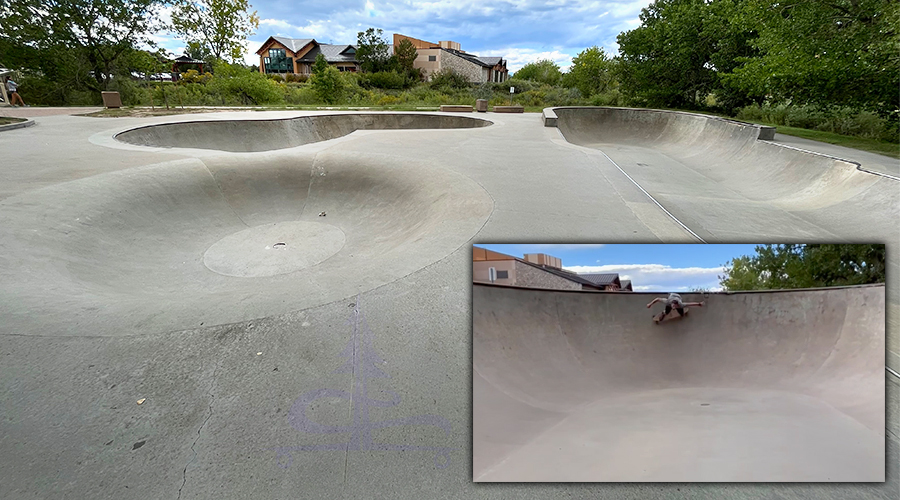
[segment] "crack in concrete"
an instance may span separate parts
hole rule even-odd
[[[183,470],[183,476],[182,485],[179,487],[177,499],[180,500],[182,495],[182,491],[186,483],[186,471],[190,464],[196,459],[197,455],[195,448],[196,443],[199,441],[202,431],[205,427],[210,419],[212,414],[212,405],[214,397],[212,391],[216,381],[216,375],[221,365],[221,360],[215,367],[207,394],[209,398],[208,411],[207,415],[204,421],[198,429],[196,437],[192,443],[190,448],[192,455],[186,464]]]

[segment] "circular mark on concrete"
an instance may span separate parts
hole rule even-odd
[[[345,244],[345,236],[342,230],[332,225],[318,222],[288,221],[248,228],[223,238],[208,248],[203,257],[204,265],[213,272],[228,276],[252,278],[274,276],[298,271],[318,264],[339,252]]]

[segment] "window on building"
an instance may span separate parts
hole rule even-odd
[[[286,58],[285,49],[273,48],[268,50],[268,57],[264,58],[265,70],[266,73],[284,73],[293,72],[293,62],[290,58]]]
[[[431,62],[435,62],[436,60],[436,56],[432,55],[428,56],[428,61]]]
[[[504,271],[497,271],[497,279],[508,279],[509,277],[508,275],[508,271]]]

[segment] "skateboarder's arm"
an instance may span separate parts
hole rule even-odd
[[[654,299],[648,305],[647,303],[647,308],[649,308],[656,303],[665,300],[661,298],[656,298]]]
[[[683,305],[687,307],[697,306],[698,307],[703,307],[705,303],[706,302],[685,302]]]

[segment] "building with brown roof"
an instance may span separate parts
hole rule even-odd
[[[417,50],[417,57],[414,63],[414,67],[422,70],[425,80],[429,81],[432,75],[445,69],[450,69],[463,76],[471,83],[502,82],[508,79],[507,61],[500,57],[481,57],[462,51],[459,43],[451,41],[439,41],[437,44],[407,36],[398,34],[393,34],[393,46],[397,47],[403,39],[410,41]]]
[[[622,283],[619,277],[618,273],[585,273],[578,275],[587,280],[596,286],[604,290],[616,291],[622,289]]]
[[[533,288],[542,288],[572,290],[603,290],[604,288],[596,285],[575,273],[562,269],[562,263],[560,259],[544,254],[527,254],[522,258],[512,256],[473,246],[473,282],[494,283]]]
[[[312,65],[319,54],[323,55],[328,63],[341,71],[359,72],[359,63],[356,59],[356,45],[343,45],[321,44],[314,39],[294,39],[285,37],[271,36],[256,52],[260,57],[260,72],[266,74],[291,74],[310,75]]]

